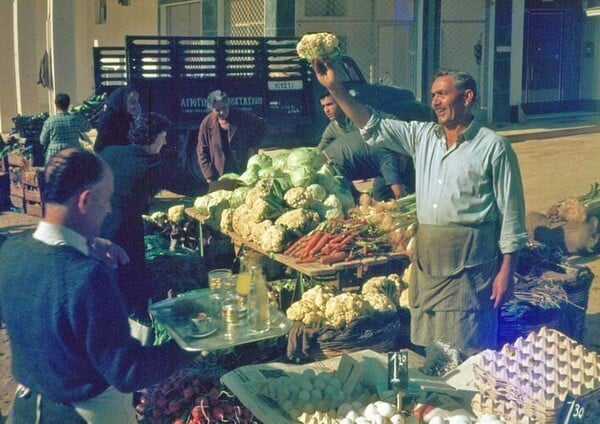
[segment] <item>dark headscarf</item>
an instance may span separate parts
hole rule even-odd
[[[97,136],[94,145],[94,150],[98,152],[108,145],[124,145],[128,144],[127,135],[130,123],[133,118],[127,111],[127,100],[131,92],[137,91],[130,87],[124,86],[116,89],[109,95],[105,102],[105,110],[100,114],[97,132]]]

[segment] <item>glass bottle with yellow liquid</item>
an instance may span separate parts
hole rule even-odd
[[[249,311],[251,314],[249,317],[249,326],[252,331],[260,333],[270,330],[270,304],[269,293],[267,288],[266,281],[261,269],[254,265],[251,269],[251,280],[249,298]]]
[[[251,274],[251,270],[243,257],[239,258],[239,271],[237,275],[236,286],[236,291],[237,295],[243,299],[247,298],[250,292],[251,282],[252,278]]]

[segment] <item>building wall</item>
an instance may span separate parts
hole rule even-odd
[[[418,53],[420,46],[417,31],[418,8],[413,0],[404,1],[390,0],[342,0],[330,3],[338,6],[326,9],[326,2],[315,0],[297,0],[296,5],[296,35],[301,36],[307,33],[327,31],[335,34],[341,39],[345,52],[355,60],[367,78],[373,82],[377,82],[404,87],[416,93],[420,85]]]

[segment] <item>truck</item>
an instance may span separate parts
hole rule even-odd
[[[169,145],[174,146],[179,161],[178,166],[198,179],[202,179],[198,166],[196,154],[197,132],[200,122],[207,112],[206,97],[212,90],[221,89],[227,93],[232,106],[255,114],[263,118],[267,124],[268,134],[261,147],[275,147],[316,146],[328,121],[321,109],[319,99],[325,91],[316,79],[309,63],[297,56],[296,48],[299,38],[293,37],[195,37],[173,36],[125,36],[125,47],[94,47],[94,73],[96,94],[108,93],[122,85],[132,86],[139,92],[142,110],[160,113],[170,118],[176,131],[171,131]],[[348,56],[343,56],[340,65],[344,84],[358,100],[375,108],[404,120],[429,120],[433,117],[430,108],[417,100],[412,92],[404,88],[369,83],[354,60]]]

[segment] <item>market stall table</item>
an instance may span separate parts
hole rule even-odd
[[[392,252],[375,256],[370,256],[329,264],[322,264],[316,261],[308,263],[299,263],[297,259],[287,255],[280,253],[267,252],[255,243],[246,240],[236,233],[232,232],[224,232],[204,220],[207,217],[199,216],[193,208],[187,208],[185,211],[188,216],[199,221],[200,237],[202,237],[202,227],[205,225],[209,226],[212,230],[229,237],[234,245],[238,248],[242,246],[246,247],[252,250],[294,270],[302,277],[315,278],[335,276],[337,282],[340,288],[344,287],[344,282],[349,280],[347,275],[356,273],[362,274],[368,270],[368,268],[378,266],[388,266],[391,268],[398,262],[398,268],[390,269],[380,272],[387,274],[394,272],[399,273],[407,266],[409,261],[407,255],[403,253],[396,253]]]

